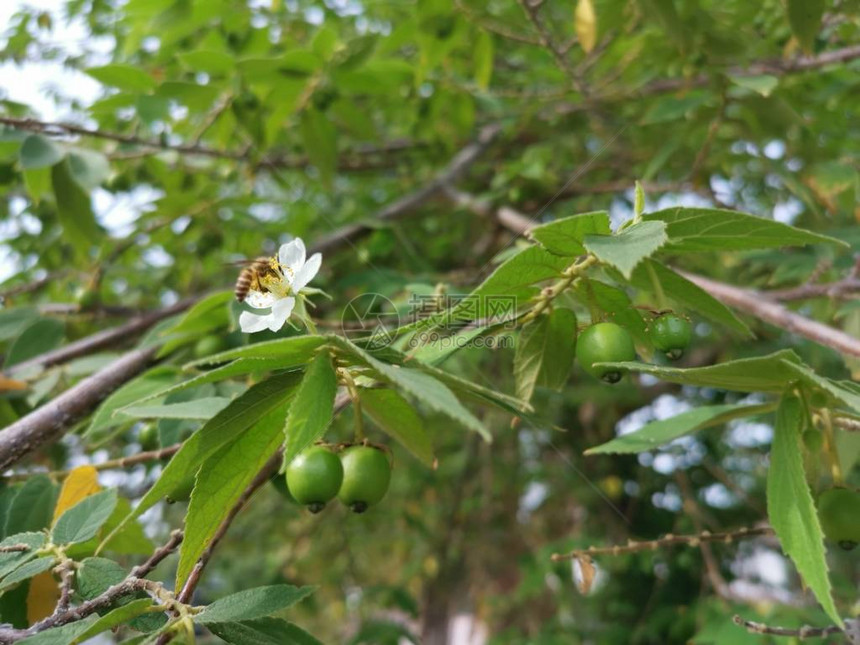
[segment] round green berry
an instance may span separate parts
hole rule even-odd
[[[619,370],[607,367],[595,366],[596,363],[617,362],[631,361],[635,359],[635,348],[630,334],[622,327],[614,323],[602,322],[590,326],[581,333],[577,341],[576,350],[576,358],[585,370],[590,374],[610,384],[617,383],[621,378],[622,374]]]
[[[329,501],[337,495],[344,477],[344,471],[340,459],[328,449],[322,446],[314,446],[299,454],[288,466],[286,472],[286,480],[289,491],[298,503],[306,506],[313,514],[321,511]]]
[[[382,450],[369,446],[354,446],[345,450],[341,456],[344,474],[343,483],[338,494],[338,499],[356,513],[362,513],[368,508],[380,502],[388,491],[391,475],[391,467],[388,457]]]

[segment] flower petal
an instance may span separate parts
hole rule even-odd
[[[293,311],[296,301],[295,297],[288,297],[276,301],[272,307],[272,311],[269,317],[268,327],[271,331],[275,332],[281,329]]]
[[[245,333],[254,333],[265,330],[270,326],[270,322],[272,318],[272,314],[266,315],[260,315],[249,312],[241,312],[239,319],[240,330]]]
[[[308,260],[296,273],[292,280],[291,287],[294,293],[296,293],[306,286],[316,275],[320,269],[322,257],[320,253],[314,253]]]
[[[245,298],[245,302],[251,307],[259,309],[263,309],[271,307],[274,303],[276,299],[274,294],[270,292],[261,292],[254,290],[250,290]]]
[[[305,262],[306,256],[306,251],[305,246],[301,238],[296,238],[290,242],[281,246],[279,250],[279,263],[289,268],[294,275]]]

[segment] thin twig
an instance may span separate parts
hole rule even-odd
[[[713,533],[706,531],[693,535],[676,535],[668,534],[661,538],[645,541],[636,541],[630,540],[626,544],[601,547],[591,546],[585,549],[575,550],[565,554],[555,554],[551,557],[553,561],[571,560],[583,556],[606,555],[617,555],[645,551],[651,551],[666,547],[677,546],[699,547],[703,542],[714,542],[731,543],[736,540],[755,536],[774,535],[773,529],[769,527],[757,527],[753,528],[742,528],[734,531]]]
[[[98,471],[102,471],[123,468],[141,463],[160,460],[174,455],[183,445],[179,443],[167,447],[155,450],[142,452],[124,457],[87,465]],[[23,472],[16,472],[5,477],[6,481],[16,481],[26,479],[38,474],[44,474],[53,479],[62,479],[68,476],[73,471],[67,470],[46,471],[42,470],[30,470]]]
[[[852,432],[860,432],[860,420],[853,419],[845,417],[835,416],[832,419],[833,426],[836,426],[845,431]]]
[[[132,569],[130,573],[130,577],[143,578],[149,574],[156,566],[178,548],[184,538],[184,533],[180,528],[172,531],[167,542],[152,553],[150,557],[144,562]]]
[[[748,632],[756,634],[795,637],[802,640],[806,638],[817,637],[821,637],[843,633],[842,629],[836,625],[832,625],[825,627],[814,627],[806,625],[796,628],[789,628],[774,626],[770,626],[765,624],[744,619],[738,615],[734,615],[732,621],[737,625],[747,630]]]
[[[30,551],[31,547],[27,544],[19,543],[19,544],[0,546],[0,553],[5,553],[26,552]]]

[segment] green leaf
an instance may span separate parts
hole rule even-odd
[[[119,414],[132,418],[149,419],[165,418],[170,419],[184,419],[207,420],[222,410],[230,403],[230,399],[225,397],[203,397],[190,401],[170,404],[126,407],[120,410]]]
[[[648,292],[657,296],[661,294],[667,297],[679,306],[694,312],[711,321],[750,337],[752,333],[746,324],[735,315],[733,311],[700,287],[657,261],[649,258],[638,266],[630,278],[630,283],[638,289]]]
[[[576,315],[571,309],[557,308],[547,315],[542,315],[522,328],[517,344],[513,367],[518,399],[530,400],[536,386],[540,385],[559,390],[566,382],[574,363],[577,326]]]
[[[650,221],[661,221],[665,223],[668,240],[662,251],[669,253],[761,249],[821,243],[847,245],[843,241],[787,225],[776,221],[734,211],[715,209],[677,207],[644,215],[643,219]]]
[[[155,80],[138,66],[119,64],[110,64],[105,66],[93,67],[84,70],[89,76],[106,85],[130,92],[148,92],[154,89],[157,85]]]
[[[337,379],[329,354],[324,351],[317,354],[307,369],[288,413],[284,430],[285,436],[284,463],[288,464],[303,450],[309,446],[317,439],[322,436],[332,421],[334,400],[337,388]]]
[[[24,181],[28,194],[35,205],[40,205],[44,197],[50,193],[51,189],[51,172],[49,167],[23,171]]]
[[[58,347],[62,344],[65,333],[65,326],[62,321],[51,318],[43,318],[35,322],[24,330],[13,343],[10,347],[5,360],[4,367],[9,367],[40,355]]]
[[[483,425],[454,395],[444,384],[429,374],[419,370],[386,363],[375,358],[346,339],[334,337],[333,342],[375,371],[380,378],[404,393],[420,401],[433,410],[478,433],[487,441],[491,441],[491,435]]]
[[[169,354],[178,347],[198,341],[203,335],[221,328],[226,328],[229,323],[229,309],[227,305],[233,300],[234,294],[229,291],[222,291],[210,295],[202,299],[189,309],[176,324],[162,331],[160,336],[165,338],[165,342],[158,355],[165,356]]]
[[[195,623],[209,625],[209,624],[251,620],[264,617],[287,608],[302,600],[315,591],[315,587],[306,586],[302,587],[296,587],[289,585],[273,585],[245,590],[225,597],[215,601],[194,617]]]
[[[665,224],[658,221],[642,221],[622,230],[614,235],[587,235],[584,240],[583,246],[601,261],[618,269],[628,280],[636,266],[663,246],[667,240]]]
[[[274,410],[280,410],[293,394],[293,390],[299,381],[300,374],[288,373],[272,377],[253,386],[210,420],[188,439],[168,463],[160,477],[135,508],[125,519],[102,543],[101,548],[127,523],[155,504],[187,480],[189,473],[197,471],[203,463],[222,448],[230,444]]]
[[[176,588],[181,588],[198,559],[210,542],[221,523],[242,493],[283,443],[285,419],[290,403],[287,397],[229,444],[211,455],[201,466],[193,489],[185,523],[185,536],[182,543],[176,577]],[[297,387],[291,384],[285,387],[287,395],[291,395]]]
[[[127,383],[110,395],[100,406],[94,415],[89,427],[84,433],[84,437],[93,439],[104,435],[105,431],[123,422],[123,418],[113,416],[116,411],[150,395],[164,390],[168,386],[176,381],[177,368],[166,366],[159,366],[148,371]]]
[[[63,513],[58,519],[52,531],[52,541],[56,544],[63,545],[84,542],[95,537],[101,527],[111,515],[117,503],[117,493],[115,489],[108,489],[87,497]]]
[[[769,96],[779,84],[779,78],[775,76],[766,74],[755,76],[742,76],[730,75],[729,77],[732,82],[740,87],[751,90],[765,97]]]
[[[53,555],[48,557],[43,557],[26,562],[5,576],[0,584],[0,593],[18,584],[52,568],[57,561]]]
[[[25,170],[30,170],[50,167],[62,160],[65,155],[65,151],[62,147],[46,137],[38,134],[30,134],[23,141],[20,151],[20,159],[21,167]]]
[[[233,645],[322,645],[318,640],[296,625],[278,618],[258,618],[260,619],[237,622],[215,623],[208,625],[209,630],[218,637]]]
[[[184,369],[207,365],[219,364],[238,358],[252,358],[283,361],[279,365],[285,369],[305,364],[313,357],[315,350],[323,345],[327,341],[323,336],[307,335],[290,337],[271,341],[262,342],[234,349],[229,350],[194,361],[185,365]]]
[[[606,363],[602,364],[626,370],[647,373],[669,382],[695,386],[712,387],[733,391],[780,393],[797,378],[790,370],[785,369],[784,361],[796,363],[800,360],[792,350],[783,350],[766,356],[728,361],[711,366],[694,368],[678,368],[634,362]]]
[[[110,173],[110,166],[106,157],[102,154],[94,151],[81,149],[73,149],[67,154],[72,176],[82,189],[88,192],[97,188],[107,179]]]
[[[35,552],[45,545],[46,539],[45,534],[40,532],[25,532],[10,536],[0,542],[0,546],[4,547],[22,544],[26,545],[30,547],[28,551],[8,552],[0,553],[0,579],[7,575],[22,565],[36,557]]]
[[[587,235],[611,235],[609,214],[605,211],[597,211],[568,217],[537,226],[529,230],[528,236],[554,254],[572,258],[587,253],[583,244]]]
[[[699,407],[667,419],[651,422],[634,432],[620,436],[602,445],[586,450],[585,455],[602,454],[615,454],[636,453],[654,449],[677,438],[705,428],[723,424],[734,419],[760,415],[773,410],[777,406],[772,403],[756,405],[730,404]]]
[[[141,555],[148,555],[155,549],[151,540],[147,537],[141,524],[135,521],[124,524],[122,529],[115,534],[105,545],[105,550],[118,554]],[[103,526],[100,532],[104,534],[110,533],[122,523],[125,518],[133,509],[128,499],[119,496],[115,509]],[[92,543],[88,542],[81,545],[77,548],[87,549],[86,553],[90,553],[98,546],[98,542]]]
[[[212,75],[226,75],[232,72],[235,68],[235,60],[228,54],[220,51],[210,50],[196,50],[189,52],[178,52],[176,55],[177,59],[185,66],[192,70],[206,73]]]
[[[492,77],[494,61],[494,49],[492,36],[486,30],[479,30],[474,45],[473,53],[474,79],[477,86],[482,89],[488,89]]]
[[[307,156],[319,172],[324,185],[331,186],[337,162],[337,132],[333,124],[329,121],[324,113],[314,109],[307,109],[302,112],[300,119],[300,131]]]
[[[794,361],[787,360],[783,363],[785,369],[796,376],[799,380],[809,386],[814,390],[821,390],[832,398],[860,413],[860,392],[855,391],[850,382],[846,387],[844,383],[825,378],[815,373],[812,369],[805,365]]]
[[[31,477],[20,487],[12,499],[6,520],[5,531],[7,535],[32,531],[39,531],[46,528],[50,525],[57,496],[57,488],[46,475],[39,474]]]
[[[76,642],[96,623],[100,620],[98,615],[91,615],[78,621],[50,629],[44,631],[27,637],[17,642],[26,645],[71,645]]]
[[[633,336],[637,344],[644,346],[650,345],[644,320],[639,312],[633,305],[628,295],[623,290],[594,279],[584,278],[576,283],[575,290],[578,299],[588,305],[593,310],[598,310],[606,320],[616,323],[628,330]],[[592,322],[599,322],[595,318]]]
[[[434,463],[433,449],[422,420],[411,404],[395,391],[390,389],[361,388],[360,393],[361,409],[379,428],[399,442],[409,452],[427,466],[433,467]]]
[[[53,166],[51,171],[52,181],[58,215],[66,237],[79,251],[84,252],[88,251],[92,245],[97,244],[102,236],[102,231],[96,222],[92,209],[89,194],[78,184],[73,175],[69,160],[65,160]]]
[[[768,516],[784,551],[794,563],[806,586],[810,588],[829,617],[839,626],[844,625],[832,599],[822,532],[811,494],[804,475],[801,447],[801,439],[806,413],[800,400],[795,395],[785,395],[777,410],[767,481],[767,498]]]
[[[786,6],[788,22],[795,36],[803,49],[808,53],[812,52],[816,37],[821,28],[823,16],[826,8],[826,0],[787,0]]]
[[[128,622],[139,616],[149,613],[153,607],[153,603],[151,599],[147,598],[141,598],[115,608],[99,618],[71,642],[79,643],[98,634],[111,629]]]
[[[34,322],[41,317],[36,307],[26,307],[9,308],[0,310],[0,342],[6,341],[15,338]]]

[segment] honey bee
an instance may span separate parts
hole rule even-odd
[[[246,264],[239,274],[235,285],[234,294],[238,302],[243,302],[246,298],[250,290],[265,292],[268,290],[263,283],[265,277],[279,277],[282,273],[280,266],[276,258],[262,256],[252,260],[248,260],[237,264]]]

